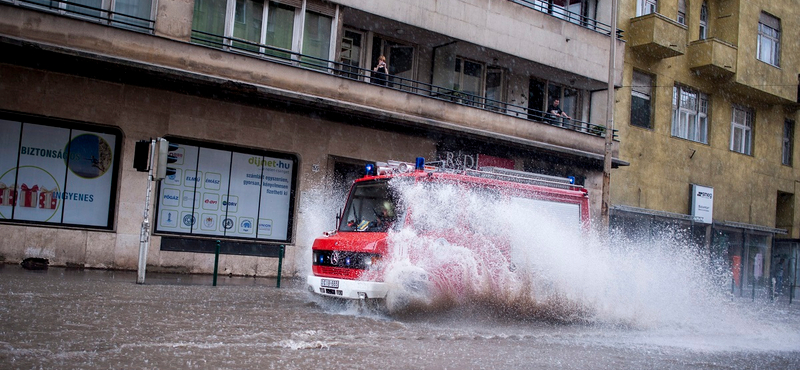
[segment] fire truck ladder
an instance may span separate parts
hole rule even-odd
[[[506,181],[557,188],[569,190],[580,190],[584,188],[583,186],[574,184],[574,179],[547,175],[528,172],[497,167],[490,167],[480,167],[480,170],[465,169],[464,173],[472,176]]]

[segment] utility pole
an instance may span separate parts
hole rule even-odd
[[[607,123],[605,133],[605,146],[603,175],[601,209],[603,232],[608,235],[610,228],[609,209],[610,187],[610,179],[612,164],[612,155],[614,124],[614,110],[615,102],[614,75],[616,56],[617,21],[618,9],[617,0],[612,0],[611,5],[611,19],[610,42],[608,77]]]

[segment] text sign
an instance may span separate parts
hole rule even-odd
[[[691,209],[691,214],[697,222],[708,224],[713,223],[713,188],[692,184]]]

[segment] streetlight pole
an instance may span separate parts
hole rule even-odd
[[[605,133],[605,146],[603,175],[601,209],[603,232],[607,235],[610,229],[609,211],[610,185],[610,179],[612,164],[612,148],[613,144],[615,93],[614,86],[614,76],[616,57],[617,20],[618,8],[617,0],[611,0],[611,19],[610,42],[608,77],[607,123]]]

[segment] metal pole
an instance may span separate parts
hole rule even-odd
[[[213,286],[217,286],[218,267],[220,250],[220,240],[216,240],[215,257],[214,263],[213,280]]]
[[[280,288],[281,283],[282,267],[282,262],[284,255],[285,249],[285,245],[280,245],[279,248],[279,259],[278,263],[277,282],[277,288]]]
[[[610,224],[609,215],[610,181],[610,177],[612,165],[612,148],[613,144],[615,95],[614,84],[614,74],[616,58],[616,44],[617,14],[618,10],[617,0],[612,0],[611,7],[611,16],[610,45],[608,75],[608,81],[607,124],[605,130],[605,145],[603,175],[602,189],[601,212],[603,231],[608,235]]]
[[[147,252],[149,248],[150,234],[149,211],[151,200],[153,173],[153,165],[155,153],[156,140],[151,139],[150,149],[150,158],[147,184],[146,201],[144,209],[142,226],[140,232],[140,244],[137,277],[137,284],[144,284],[146,268]]]

